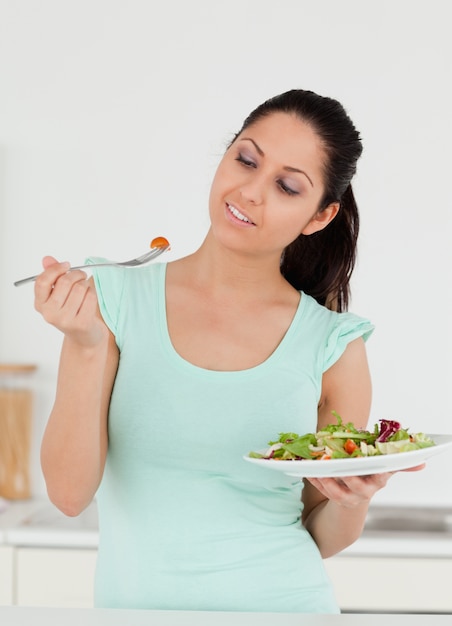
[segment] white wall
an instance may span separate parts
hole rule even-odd
[[[39,441],[53,398],[61,337],[33,311],[32,286],[13,288],[12,281],[39,270],[41,256],[49,254],[78,263],[90,254],[124,259],[146,251],[153,236],[164,235],[172,242],[172,259],[183,255],[198,246],[207,228],[207,198],[209,182],[225,145],[250,110],[268,96],[293,87],[307,88],[341,99],[363,135],[365,149],[355,187],[362,213],[362,233],[352,310],[373,319],[378,328],[368,346],[374,381],[373,419],[397,418],[413,430],[452,433],[448,393],[451,378],[450,283],[451,251],[450,149],[451,141],[450,96],[451,45],[446,14],[447,0],[312,1],[302,0],[199,0],[159,3],[142,0],[0,0],[0,360],[38,363],[33,461],[35,494],[45,492],[38,464]],[[378,498],[383,501],[452,503],[449,481],[452,459],[449,454],[431,461],[423,474],[399,474]]]

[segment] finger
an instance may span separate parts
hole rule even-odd
[[[42,312],[50,314],[52,316],[56,314],[61,315],[62,313],[70,318],[80,306],[85,294],[86,288],[83,288],[83,283],[86,283],[86,274],[79,270],[71,272],[67,272],[59,275],[54,284],[52,285],[46,301],[42,306]]]
[[[85,280],[86,276],[83,272],[69,272],[61,273],[61,267],[57,270],[56,265],[52,265],[37,281],[37,285],[35,288],[35,307],[41,314],[47,322],[62,330],[61,323],[64,322],[65,312],[63,308],[73,287],[76,282]],[[56,279],[55,272],[57,273]]]
[[[349,490],[363,498],[370,499],[376,492],[384,487],[393,474],[392,472],[387,472],[383,473],[369,475],[349,477],[343,480]]]
[[[306,482],[307,481],[315,488],[324,496],[329,499],[330,499],[330,495],[328,489],[325,489],[325,488],[321,480],[317,478],[305,478]]]
[[[57,317],[58,322],[58,326],[66,335],[70,335],[79,342],[85,345],[93,345],[99,341],[104,336],[107,328],[100,314],[97,297],[97,293],[91,279],[84,281],[80,281],[74,284],[65,304]]]
[[[385,485],[392,474],[389,473],[364,476],[353,476],[338,478],[308,479],[324,496],[344,506],[355,506],[361,502],[370,500],[375,493]]]
[[[58,261],[56,258],[55,258],[51,256],[44,256],[42,260],[42,265],[44,269],[46,269],[52,265],[59,262]]]
[[[39,305],[41,305],[47,301],[51,294],[54,286],[58,278],[63,275],[66,274],[70,266],[69,262],[58,263],[60,262],[51,262],[47,267],[37,278],[35,282],[35,307],[39,310]],[[47,259],[53,259],[53,257],[44,257]]]
[[[315,487],[324,495],[331,499],[336,499],[344,495],[344,493],[348,493],[351,491],[346,484],[342,480],[337,478],[328,477],[326,478],[308,478],[309,482]]]
[[[414,471],[418,471],[423,470],[426,466],[426,464],[424,463],[420,465],[419,465],[409,468],[403,469],[405,470],[399,470],[402,471],[409,472]]]
[[[88,333],[93,330],[97,322],[102,321],[102,327],[106,325],[100,313],[97,295],[97,293],[94,286],[87,281],[87,286],[84,298],[76,314],[76,321],[78,329]]]
[[[98,318],[103,320],[100,314],[97,293],[94,286],[88,283],[88,289],[87,289],[83,305],[83,308],[79,311],[79,315],[83,315],[83,322],[86,318],[89,322],[94,318]]]
[[[88,288],[88,284],[86,280],[79,280],[77,281],[65,281],[66,284],[62,285],[58,284],[55,288],[56,293],[52,299],[60,309],[62,322],[70,322],[75,318],[76,318],[83,306]]]

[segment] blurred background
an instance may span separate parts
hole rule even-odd
[[[173,247],[166,260],[186,255],[200,244],[208,227],[207,200],[211,178],[227,144],[251,109],[268,97],[291,88],[306,88],[341,100],[361,132],[365,148],[354,187],[363,218],[358,263],[354,278],[351,310],[372,320],[377,328],[367,346],[375,386],[371,421],[394,418],[413,431],[452,433],[448,390],[451,379],[451,244],[450,147],[452,143],[450,103],[452,50],[445,1],[381,0],[377,3],[358,0],[229,0],[225,3],[208,0],[153,2],[142,0],[0,0],[0,363],[30,363],[38,365],[30,380],[35,396],[32,423],[31,479],[33,495],[46,493],[39,464],[39,443],[53,402],[61,338],[33,309],[33,285],[15,288],[12,281],[40,271],[42,255],[50,254],[78,265],[90,254],[121,260],[144,253],[154,236],[165,235]],[[376,498],[383,503],[452,504],[449,482],[452,460],[447,454],[432,459],[424,472],[398,474]]]

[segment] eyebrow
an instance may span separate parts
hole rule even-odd
[[[291,166],[284,166],[283,169],[290,172],[299,173],[304,175],[309,181],[312,187],[314,187],[314,185],[311,179],[305,171]],[[253,144],[256,149],[256,150],[261,157],[265,157],[265,154],[258,144],[251,138],[249,137],[242,137],[241,140],[244,140],[249,141]]]

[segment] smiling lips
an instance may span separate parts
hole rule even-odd
[[[248,224],[251,226],[255,226],[254,222],[253,222],[233,205],[232,205],[228,203],[226,205],[229,213],[237,220],[243,223],[244,224]]]

